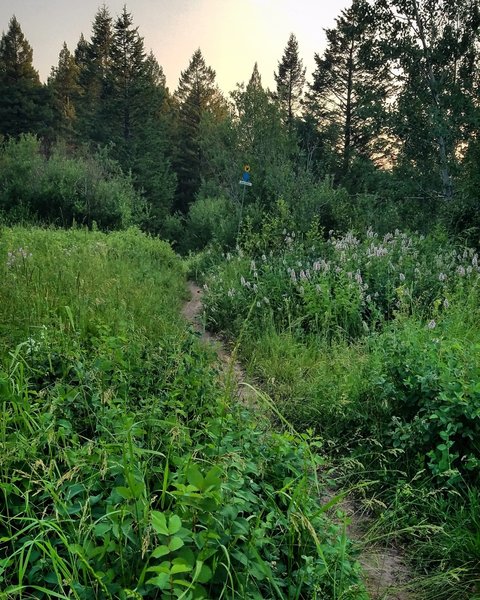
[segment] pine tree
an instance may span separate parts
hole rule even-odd
[[[385,105],[389,92],[389,76],[387,68],[379,61],[375,46],[376,32],[376,23],[374,14],[367,0],[353,0],[351,7],[340,14],[334,29],[326,30],[328,44],[323,56],[315,55],[316,69],[313,75],[313,83],[310,87],[309,102],[309,112],[315,116],[319,128],[328,134],[340,155],[339,168],[341,176],[345,177],[348,173],[355,155],[372,158],[379,152],[374,143],[378,140],[385,122]]]
[[[40,133],[48,126],[47,96],[40,82],[38,74],[33,65],[33,51],[25,37],[17,20],[14,15],[10,21],[8,31],[1,36],[0,43],[0,134],[16,136],[25,132]]]
[[[178,87],[174,95],[177,106],[177,145],[175,165],[178,178],[177,201],[177,207],[184,212],[192,201],[201,183],[203,158],[199,138],[201,120],[205,114],[216,115],[220,118],[225,115],[224,103],[221,95],[215,83],[215,72],[212,68],[207,66],[200,49],[194,53],[186,70],[181,72]]]
[[[84,140],[92,140],[102,143],[109,143],[111,135],[105,118],[108,114],[106,103],[107,99],[111,97],[110,76],[112,61],[111,51],[113,40],[113,32],[112,19],[105,5],[96,12],[92,26],[91,42],[86,42],[82,34],[75,52],[75,58],[80,70],[79,75],[79,81],[82,91],[81,97],[77,109],[79,130]]]
[[[80,70],[75,58],[64,43],[60,52],[58,66],[52,69],[48,84],[52,94],[53,102],[55,123],[54,125],[57,132],[63,138],[70,141],[74,141],[75,135],[76,111],[75,106],[79,99],[81,89],[78,81]]]
[[[109,114],[116,120],[115,135],[118,144],[123,146],[124,153],[128,156],[130,140],[134,134],[135,125],[142,119],[141,113],[142,109],[147,107],[143,107],[142,94],[146,84],[146,57],[143,40],[138,33],[138,28],[133,27],[133,19],[124,6],[123,11],[114,24],[114,33],[111,54],[112,63],[109,75],[111,82],[111,96],[109,106]]]
[[[305,82],[305,69],[302,61],[299,57],[298,48],[298,43],[294,34],[291,34],[284,52],[282,59],[278,64],[278,73],[274,74],[276,85],[276,97],[279,101],[286,115],[286,122],[290,127],[299,108]]]

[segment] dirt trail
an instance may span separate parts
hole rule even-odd
[[[231,352],[227,348],[225,342],[218,337],[211,334],[205,327],[205,320],[202,302],[203,290],[193,282],[189,281],[187,286],[191,296],[189,301],[185,303],[182,309],[182,316],[193,325],[194,329],[201,334],[201,339],[203,343],[211,347],[216,353],[222,367],[222,375],[236,397],[247,404],[252,405],[257,405],[254,392],[249,388],[240,384],[248,379],[239,362],[233,357]]]
[[[402,557],[400,550],[394,546],[390,545],[373,544],[368,542],[368,531],[372,524],[371,519],[357,507],[351,499],[346,498],[337,504],[335,508],[342,511],[348,519],[348,523],[346,530],[349,538],[360,550],[358,560],[363,569],[365,585],[372,600],[413,600],[414,596],[408,592],[408,588],[412,583],[412,576]]]
[[[411,574],[402,559],[401,553],[395,547],[367,544],[368,530],[371,523],[369,517],[356,508],[352,500],[346,498],[330,509],[334,513],[339,510],[348,518],[347,535],[360,549],[360,554],[358,558],[364,573],[364,582],[372,600],[413,600],[413,596],[407,593],[406,589],[411,581]],[[205,327],[205,320],[202,299],[203,290],[190,280],[188,288],[192,298],[183,305],[182,315],[201,335],[201,340],[215,351],[222,366],[222,370],[226,380],[233,383],[235,395],[242,401],[256,407],[254,392],[240,384],[246,380],[245,374],[240,364],[234,358],[227,348],[223,340],[207,331]],[[322,501],[327,502],[334,497],[336,492],[330,490],[323,496]]]

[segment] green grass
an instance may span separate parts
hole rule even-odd
[[[144,598],[280,598],[366,598],[360,580],[360,572],[342,528],[328,520],[315,492],[319,459],[311,452],[309,440],[290,429],[280,433],[240,405],[219,385],[218,368],[178,314],[186,292],[184,267],[167,244],[132,230],[108,235],[81,230],[65,231],[15,228],[1,231],[0,376],[0,598],[74,598],[78,600]]]
[[[480,459],[479,434],[480,386],[479,270],[477,252],[462,248],[438,233],[427,237],[396,232],[381,238],[369,229],[364,235],[331,236],[326,240],[284,234],[284,239],[271,240],[272,253],[267,246],[250,254],[244,249],[207,267],[205,252],[197,267],[206,271],[206,321],[236,340],[241,332],[239,353],[252,375],[258,379],[284,417],[297,429],[319,436],[323,454],[329,456],[337,485],[362,484],[360,501],[381,519],[375,535],[406,545],[413,568],[419,571],[413,587],[421,598],[471,598],[477,592],[479,571],[477,501]]]

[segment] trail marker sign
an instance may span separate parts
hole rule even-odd
[[[247,163],[244,167],[244,171],[242,177],[242,178],[239,182],[240,185],[248,186],[252,186],[252,184],[250,181],[250,167]]]

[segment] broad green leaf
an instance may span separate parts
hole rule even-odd
[[[180,517],[176,515],[172,515],[169,520],[168,529],[168,533],[169,535],[173,535],[177,533],[181,528],[182,524]]]
[[[205,477],[204,482],[204,489],[213,488],[219,488],[222,482],[220,475],[223,473],[219,466],[215,466],[210,469]]]
[[[165,514],[158,511],[152,511],[151,514],[152,525],[155,531],[160,534],[165,535],[169,535],[169,531],[167,527]]]
[[[183,540],[177,536],[176,536],[172,538],[168,544],[168,549],[172,552],[181,548],[184,544]]]
[[[213,574],[211,568],[204,564],[202,564],[200,562],[196,565],[201,564],[201,567],[199,573],[196,578],[196,580],[200,583],[208,583],[212,577]]]
[[[104,537],[107,532],[111,530],[112,526],[110,523],[100,523],[96,525],[95,524],[94,531],[96,536],[99,537]]]
[[[175,564],[171,566],[171,571],[170,571],[172,575],[180,573],[185,573],[191,571],[192,569],[193,568],[188,565],[184,564]]]
[[[201,473],[197,465],[191,463],[187,471],[187,479],[188,483],[194,486],[199,490],[203,490],[204,486],[204,478]]]
[[[125,499],[132,499],[133,497],[132,491],[127,487],[123,486],[119,486],[115,488],[115,490],[118,495]]]
[[[170,578],[169,574],[165,573],[160,573],[160,574],[146,582],[150,584],[160,588],[160,589],[164,589],[168,587],[170,582]]]
[[[178,554],[178,558],[174,559],[173,563],[174,562],[179,559],[183,560],[186,564],[188,564],[193,567],[195,564],[195,555],[191,549],[187,547],[183,547],[179,552]]]
[[[154,549],[151,555],[154,558],[158,558],[166,555],[170,553],[170,551],[168,547],[164,545],[161,545]]]

